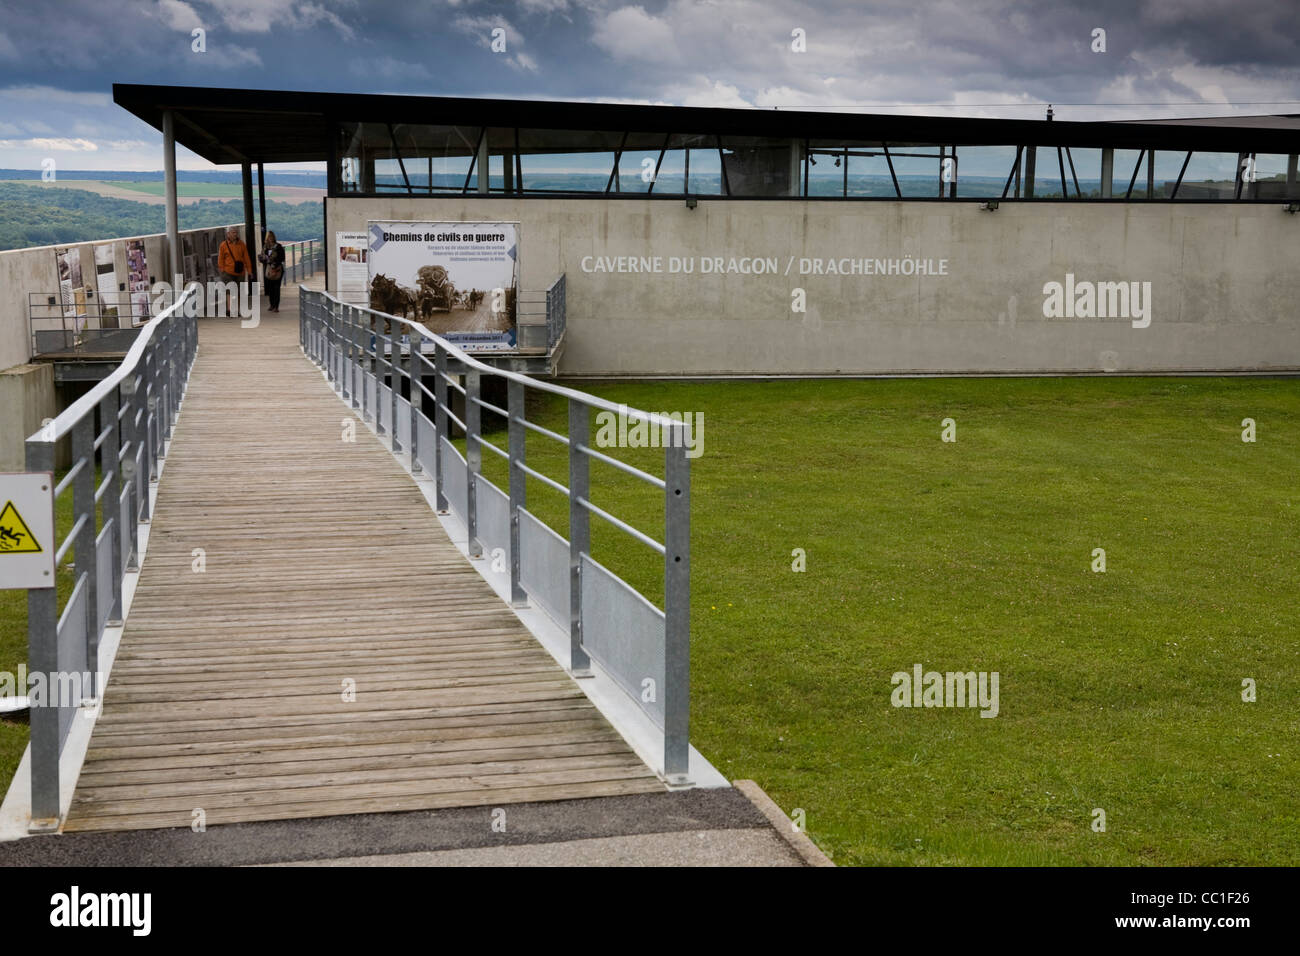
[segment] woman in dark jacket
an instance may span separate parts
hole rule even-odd
[[[278,243],[274,232],[268,230],[264,243],[264,248],[257,258],[264,264],[264,285],[269,298],[269,311],[276,314],[279,310],[281,283],[284,274],[285,252],[284,247]]]

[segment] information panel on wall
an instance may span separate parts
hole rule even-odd
[[[518,222],[435,222],[369,221],[367,255],[369,303],[373,309],[416,321],[468,351],[512,351],[516,346],[516,329],[519,267],[518,250]]]
[[[367,232],[337,231],[335,235],[336,265],[336,290],[340,296],[348,301],[364,301],[369,285]]]

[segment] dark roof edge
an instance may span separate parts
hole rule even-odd
[[[280,117],[290,127],[295,116],[318,125],[322,119],[568,129],[621,130],[769,136],[778,138],[851,139],[967,145],[1030,145],[1275,152],[1300,152],[1300,136],[1291,117],[1277,117],[1280,125],[1270,128],[1267,117],[1252,117],[1253,123],[1241,125],[1200,125],[1195,121],[1101,121],[1035,120],[675,106],[633,104],[244,89],[124,84],[113,84],[113,101],[160,130],[162,111],[169,108],[184,113],[229,113]],[[178,140],[193,150],[191,143],[178,132]],[[194,149],[203,156],[213,150]]]

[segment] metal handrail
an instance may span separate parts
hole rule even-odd
[[[465,479],[463,509],[470,558],[482,557],[477,487],[483,479],[481,466],[484,447],[506,458],[508,471],[510,586],[512,604],[524,606],[531,596],[522,578],[521,514],[537,521],[526,509],[526,481],[530,476],[564,495],[569,502],[568,601],[569,664],[574,677],[589,675],[593,660],[583,639],[584,617],[594,612],[584,606],[583,569],[585,560],[626,590],[604,591],[605,599],[653,607],[644,597],[595,562],[590,553],[590,514],[594,514],[664,557],[664,605],[661,613],[664,685],[662,689],[663,775],[669,782],[686,783],[689,764],[689,462],[687,455],[688,424],[678,419],[617,404],[586,393],[484,363],[420,323],[344,302],[331,294],[300,287],[300,344],[346,401],[388,439],[393,453],[409,452],[412,472],[421,472],[421,419],[433,432],[432,460],[436,507],[444,514],[450,507],[445,479],[450,466],[444,459],[444,443],[450,443],[452,423],[465,432]],[[662,543],[592,503],[589,461],[595,458],[653,486],[663,494],[665,522]],[[665,476],[661,479],[592,448],[590,411],[608,412],[658,427],[664,436]],[[525,435],[529,430],[566,446],[570,469],[567,486],[535,470],[526,462]],[[563,435],[526,420],[527,389],[558,396],[568,403],[569,435]],[[640,685],[642,675],[621,672],[619,660],[597,659],[639,707],[658,722],[658,717],[631,688]],[[480,421],[483,409],[506,419],[509,448],[505,450],[483,438]],[[481,382],[488,375],[507,384],[506,408],[484,400]],[[548,313],[563,316],[563,276],[547,293]],[[455,391],[464,394],[463,420],[453,412],[450,397]],[[435,421],[430,422],[421,409],[423,394],[432,397]],[[409,408],[409,430],[399,425],[399,407]],[[400,398],[404,379],[414,400]],[[392,384],[386,397],[381,386],[386,376]],[[406,337],[411,345],[404,355],[399,339]],[[421,381],[427,377],[434,381],[432,393]],[[423,352],[432,345],[432,364]]]
[[[303,278],[315,275],[317,268],[324,269],[324,240],[308,239],[280,243],[286,251],[286,258],[283,279],[290,281],[297,281]],[[302,255],[305,249],[306,255]],[[293,255],[289,254],[292,249]]]
[[[184,306],[190,297],[202,292],[194,282],[165,310],[143,326],[119,367],[26,440],[26,471],[53,474],[57,442],[71,439],[72,465],[53,491],[54,500],[70,488],[73,495],[73,526],[54,551],[56,564],[75,547],[75,588],[62,614],[58,613],[57,584],[28,590],[29,671],[33,674],[85,673],[90,681],[89,699],[100,697],[99,644],[104,628],[123,619],[123,581],[126,573],[138,570],[138,527],[150,520],[149,486],[156,481],[197,350],[197,320]],[[59,759],[68,735],[67,712],[86,702],[57,701],[52,698],[32,705],[30,714],[31,830],[43,831],[57,828],[61,811]],[[101,580],[100,562],[112,572]],[[101,472],[99,485],[95,484],[97,458]],[[108,593],[100,593],[101,583],[108,583]]]

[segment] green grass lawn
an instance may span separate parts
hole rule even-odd
[[[810,836],[840,864],[1129,865],[1296,864],[1299,860],[1300,608],[1300,384],[1293,380],[1090,378],[583,385],[610,400],[652,410],[704,412],[704,455],[692,462],[692,741],[730,778],[754,777],[787,812],[804,809]],[[937,671],[998,671],[1001,714],[988,720],[971,709],[891,708],[891,675],[918,663]],[[659,539],[663,499],[608,466],[593,465],[593,501]],[[657,600],[663,596],[659,556],[593,517],[593,555]],[[560,496],[534,480],[528,489],[530,510],[565,534],[568,510]],[[533,466],[567,483],[563,449],[530,432],[529,453]],[[529,412],[542,425],[566,432],[563,403],[546,401]],[[661,450],[619,450],[618,456],[662,475]],[[503,462],[485,451],[484,470],[504,489]],[[957,442],[941,442],[941,419],[956,419]],[[1258,442],[1243,444],[1241,420],[1258,422]],[[1242,680],[1257,681],[1258,702],[1242,702]],[[1106,573],[1091,571],[1094,548],[1106,549]],[[807,551],[807,571],[791,571],[796,547]],[[1094,807],[1106,812],[1106,833],[1092,830]]]

